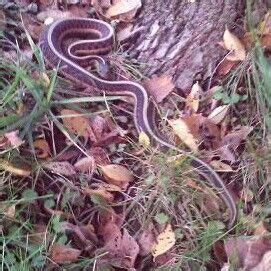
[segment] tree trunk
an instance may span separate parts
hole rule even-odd
[[[135,29],[143,26],[143,30],[134,42],[129,48],[130,55],[138,60],[148,64],[145,71],[147,75],[160,74],[169,74],[173,76],[173,80],[177,88],[183,91],[188,91],[195,80],[204,80],[210,77],[219,61],[222,59],[226,52],[218,43],[222,38],[226,26],[230,29],[237,31],[243,29],[243,25],[236,24],[237,19],[242,17],[244,13],[245,0],[155,0],[144,0],[140,11],[135,21]]]

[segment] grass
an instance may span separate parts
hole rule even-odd
[[[45,178],[62,186],[59,196],[61,200],[60,209],[64,211],[71,211],[74,206],[74,199],[78,193],[78,188],[74,187],[65,177],[61,175],[59,183],[44,171],[36,158],[23,154],[16,148],[1,149],[1,158],[11,163],[21,158],[32,166],[32,175],[28,178],[16,177],[8,171],[2,170],[0,178],[1,188],[1,222],[2,226],[0,240],[1,245],[0,254],[1,270],[30,270],[43,268],[48,259],[49,247],[54,243],[67,243],[67,236],[60,229],[60,215],[48,215],[49,219],[45,225],[44,233],[37,233],[37,219],[40,215],[34,207],[42,201],[47,206],[52,208],[57,204],[55,191],[47,188],[40,192],[41,178]],[[59,116],[55,114],[55,109],[67,108],[75,109],[83,114],[80,115],[87,116],[108,112],[107,103],[121,97],[88,97],[66,88],[63,96],[62,88],[56,85],[57,71],[46,72],[41,52],[34,44],[29,34],[27,36],[36,60],[35,65],[30,58],[29,60],[16,44],[12,44],[16,52],[16,60],[9,60],[2,55],[0,68],[1,76],[1,106],[0,110],[1,114],[0,125],[2,134],[19,129],[21,138],[25,141],[34,155],[34,139],[37,135],[39,126],[47,128],[55,124],[81,152],[88,155],[86,147],[75,137],[67,131],[59,120]],[[96,255],[91,258],[81,257],[76,264],[71,264],[69,268],[86,268],[86,265],[96,261]],[[90,113],[86,106],[92,103],[105,103],[104,110],[97,110]],[[37,241],[31,240],[34,236],[39,237]],[[35,192],[39,191],[40,196]]]

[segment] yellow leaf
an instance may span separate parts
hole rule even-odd
[[[200,94],[202,90],[200,86],[197,81],[192,87],[191,91],[187,97],[186,100],[186,105],[190,108],[195,112],[197,112],[199,107],[199,100]]]
[[[176,119],[178,120],[169,121],[169,123],[172,127],[175,134],[193,151],[196,152],[198,151],[198,141],[195,137],[191,132],[188,126],[184,120],[182,119]]]
[[[105,16],[110,17],[119,16],[117,15],[128,13],[132,11],[136,11],[137,9],[141,7],[141,0],[120,0],[108,8],[108,9]]]
[[[220,106],[216,108],[209,114],[208,119],[210,119],[213,123],[218,124],[224,119],[227,113],[230,106],[231,105],[224,105]]]
[[[42,72],[41,75],[41,77],[43,81],[45,87],[48,88],[50,85],[50,80],[48,76],[45,72]]]
[[[146,148],[150,146],[150,139],[146,133],[144,132],[140,132],[139,137],[139,142],[142,146]]]
[[[85,117],[81,116],[76,116],[81,113],[74,110],[67,109],[63,109],[60,113],[63,118],[63,125],[71,132],[79,136],[84,136],[85,138],[88,134],[88,131],[90,128],[89,120]]]
[[[153,245],[152,250],[152,254],[154,258],[154,262],[156,257],[163,254],[173,247],[176,241],[175,235],[170,224],[168,224],[164,230],[163,232],[162,232],[158,235],[156,243]]]
[[[223,36],[224,45],[227,50],[232,51],[232,54],[228,55],[227,58],[228,60],[235,61],[243,61],[246,57],[246,51],[244,46],[238,37],[236,36],[227,29],[229,28],[226,28],[226,29]]]
[[[128,185],[128,183],[133,181],[134,179],[134,177],[131,171],[130,171],[125,167],[121,165],[109,164],[111,165],[101,166],[100,168],[102,171],[103,175],[108,183],[110,183],[118,186],[122,188],[122,189],[126,189]]]

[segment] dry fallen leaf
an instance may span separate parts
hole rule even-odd
[[[49,145],[45,139],[36,139],[33,144],[35,149],[36,156],[39,158],[44,159],[49,157],[50,155],[50,149]]]
[[[168,223],[163,232],[160,233],[157,237],[156,243],[153,245],[152,250],[152,254],[154,258],[154,262],[156,257],[163,254],[173,247],[176,241],[175,235],[170,224],[169,225]]]
[[[75,168],[81,172],[85,173],[89,172],[89,173],[94,171],[96,167],[94,158],[90,156],[88,157],[84,157],[77,161],[74,165]]]
[[[232,52],[226,57],[228,60],[235,61],[243,61],[246,57],[246,51],[244,46],[238,37],[236,36],[228,30],[228,28],[227,27],[224,33],[223,38],[224,45],[226,49]]]
[[[105,189],[103,188],[92,189],[87,187],[86,187],[84,188],[83,189],[83,193],[90,196],[95,195],[99,196],[103,198],[108,202],[113,202],[114,200],[114,195]]]
[[[253,270],[250,268],[254,268],[261,260],[263,256],[266,252],[271,250],[271,241],[270,236],[262,236],[252,237],[244,236],[246,237],[230,238],[224,242],[225,250],[230,261],[236,265],[232,266],[236,271],[238,268],[242,268],[242,270]],[[259,269],[253,269],[256,271]]]
[[[24,143],[19,136],[19,131],[17,130],[15,131],[14,131],[7,133],[4,135],[6,139],[7,139],[11,146],[16,148],[23,144]]]
[[[142,256],[145,256],[151,253],[153,246],[155,243],[154,225],[151,223],[140,235],[138,239],[139,248],[140,248],[139,254]]]
[[[246,126],[242,126],[244,127],[241,127],[237,130],[229,133],[225,136],[222,139],[219,150],[220,156],[222,158],[231,162],[235,162],[236,161],[235,154],[236,149],[238,148],[243,140],[245,140],[248,135],[253,129],[253,127]]]
[[[218,124],[224,119],[227,114],[228,110],[230,106],[231,105],[221,105],[223,106],[219,106],[216,108],[209,114],[208,119],[210,119],[213,123]]]
[[[139,144],[140,144],[145,148],[149,147],[150,145],[150,140],[149,136],[145,133],[144,132],[140,132],[139,137]]]
[[[154,99],[157,103],[159,103],[163,101],[173,90],[174,89],[174,85],[172,81],[172,76],[167,75],[157,76],[156,75],[149,79],[143,82],[143,84],[148,92]]]
[[[5,159],[0,159],[0,169],[5,170],[15,175],[24,177],[28,177],[31,173],[32,168],[31,167],[30,165],[25,163],[21,162],[17,164],[13,163],[9,161],[3,160]]]
[[[257,266],[253,267],[253,268],[249,270],[252,271],[270,271],[271,269],[271,251],[267,251],[269,252],[266,252],[261,260]]]
[[[15,204],[11,205],[4,204],[0,204],[0,213],[4,214],[7,217],[12,219],[13,217],[14,219],[15,214],[16,206]]]
[[[72,17],[73,15],[72,13],[68,11],[54,10],[48,9],[50,10],[43,11],[37,14],[37,19],[42,22],[44,22],[50,18],[54,21],[59,19],[63,19]]]
[[[88,131],[88,133],[90,140],[94,142],[98,142],[102,139],[106,126],[106,121],[103,117],[99,116],[95,116],[94,118],[90,119]]]
[[[270,11],[268,12],[266,13],[268,14],[265,14],[263,21],[259,23],[258,29],[261,34],[262,35],[271,34],[271,15]]]
[[[251,202],[253,200],[254,196],[253,191],[248,188],[249,187],[244,187],[241,192],[240,194],[240,198],[245,202]]]
[[[217,74],[218,76],[222,76],[222,77],[226,75],[233,69],[237,66],[238,62],[234,61],[231,61],[227,59],[225,59],[218,65],[217,70]]]
[[[110,164],[110,160],[107,153],[106,152],[103,148],[99,147],[94,147],[90,149],[89,154],[94,158],[96,165],[99,165],[104,166]]]
[[[253,232],[254,235],[267,235],[269,233],[268,228],[269,224],[264,221],[260,221],[255,227],[254,231]]]
[[[81,251],[77,249],[71,248],[67,246],[63,245],[55,244],[51,247],[50,251],[50,255],[53,262],[58,263],[70,263],[76,261],[79,257],[81,253]]]
[[[233,170],[230,165],[227,164],[222,162],[223,161],[217,160],[212,160],[210,163],[210,164],[216,171],[223,172],[232,172]]]
[[[76,236],[81,241],[80,243],[80,247],[81,249],[86,248],[87,250],[91,249],[98,240],[98,239],[95,233],[95,230],[92,224],[80,225],[80,226],[67,222],[61,222],[60,227],[61,231],[66,232],[72,232],[74,238]]]
[[[80,116],[76,116],[81,113],[74,110],[66,109],[62,109],[64,110],[61,110],[60,114],[63,118],[63,125],[71,132],[79,136],[87,137],[89,133],[88,132],[90,129],[90,125],[89,121],[86,117]]]
[[[186,120],[179,118],[179,119],[171,121],[169,121],[169,123],[172,127],[175,134],[193,151],[196,152],[198,151],[198,144],[199,144],[198,140],[194,134],[192,132],[186,121]]]
[[[261,39],[261,43],[262,47],[266,50],[270,50],[271,48],[271,34],[268,34],[264,35]]]
[[[135,261],[139,252],[139,247],[137,243],[134,238],[130,235],[126,229],[123,229],[123,234],[117,225],[112,223],[108,223],[103,226],[103,238],[105,242],[104,249],[109,253],[104,257],[108,257],[110,262],[113,266],[119,267],[127,269],[134,268]]]
[[[45,168],[52,171],[53,172],[57,174],[58,174],[66,176],[72,176],[76,174],[75,168],[69,162],[65,161],[61,162],[52,162],[44,163],[43,166]]]
[[[202,90],[202,89],[197,81],[192,87],[191,91],[187,97],[186,100],[186,106],[192,109],[194,111],[192,112],[197,112],[199,107],[199,100]]]
[[[112,184],[116,185],[125,190],[127,188],[128,184],[134,180],[134,177],[131,171],[130,171],[125,167],[121,165],[111,164],[110,165],[102,166],[100,168],[107,182]]]
[[[136,12],[141,6],[142,5],[141,0],[118,0],[112,5],[108,8],[105,14],[105,16],[110,18],[118,16],[119,19],[123,21],[130,21],[134,16]]]

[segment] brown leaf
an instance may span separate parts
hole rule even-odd
[[[156,241],[155,238],[154,229],[154,225],[151,223],[140,235],[138,239],[139,248],[140,248],[139,254],[142,256],[145,256],[151,253],[153,245],[154,245]]]
[[[126,229],[123,229],[123,234],[116,224],[108,223],[104,228],[103,232],[103,236],[105,243],[104,248],[108,253],[107,258],[109,258],[111,264],[118,267],[127,268],[133,268],[135,263],[136,258],[139,252],[139,247],[137,243],[134,238],[130,235]]]
[[[95,243],[98,241],[93,225],[89,224],[80,226],[67,222],[61,222],[60,226],[61,230],[65,232],[65,231],[72,232],[74,237],[75,234],[78,238],[88,249],[93,247],[94,243]]]
[[[251,190],[247,187],[243,187],[243,188],[240,194],[240,198],[245,202],[251,202],[253,200],[254,196],[253,191]]]
[[[102,235],[103,233],[103,227],[109,223],[115,224],[119,227],[121,227],[124,221],[124,214],[122,213],[117,214],[113,208],[109,207],[105,209],[105,208],[100,209],[98,215],[99,229],[99,233],[100,231]]]
[[[96,165],[104,166],[110,164],[110,160],[108,155],[104,149],[100,147],[92,147],[89,152],[92,157],[94,157],[94,158]]]
[[[128,184],[134,180],[134,177],[131,171],[130,171],[125,167],[121,165],[111,164],[110,165],[102,166],[100,167],[103,174],[103,175],[108,183],[110,183],[116,185],[125,190],[127,188]]]
[[[250,271],[267,271],[271,270],[271,251],[267,251],[269,252],[266,252],[261,260],[258,265],[251,269]]]
[[[212,160],[210,163],[210,164],[216,171],[223,172],[232,172],[233,170],[230,165],[227,164],[222,162],[223,161],[216,160]]]
[[[94,171],[96,167],[94,158],[90,156],[88,157],[84,157],[77,161],[74,165],[75,168],[81,172],[86,173],[90,173]]]
[[[99,142],[102,138],[106,127],[106,120],[103,118],[99,116],[95,116],[94,118],[90,120],[90,128],[88,129],[88,133],[91,141],[95,142]]]
[[[271,241],[270,237],[266,236],[267,237],[245,237],[231,238],[224,242],[226,252],[228,257],[235,268],[244,268],[245,270],[249,270],[257,265],[260,261],[265,252],[271,250]]]
[[[75,262],[79,257],[81,253],[81,251],[77,249],[71,248],[67,246],[63,245],[55,244],[51,247],[50,254],[51,258],[53,262],[58,263],[68,263]]]
[[[36,139],[33,144],[35,148],[35,152],[37,157],[43,159],[48,158],[50,155],[51,154],[49,145],[45,139]]]
[[[19,136],[19,131],[17,130],[15,131],[14,131],[7,133],[4,135],[6,139],[7,139],[11,146],[16,148],[23,144],[24,143]]]
[[[214,215],[218,215],[222,212],[220,212],[220,207],[219,202],[220,204],[220,199],[217,197],[213,195],[212,195],[206,191],[205,192],[203,195],[203,199],[201,204],[201,208],[205,213],[209,215],[209,214]]]
[[[237,66],[238,62],[239,61],[231,61],[227,59],[224,59],[219,65],[217,68],[217,75],[220,76],[224,76],[226,75]]]
[[[106,10],[111,6],[111,0],[91,0],[91,3],[95,10],[98,14],[104,15]]]
[[[49,18],[51,18],[53,22],[54,21],[60,19],[62,19],[69,18],[73,16],[71,12],[67,11],[63,11],[56,9],[58,10],[49,10],[43,11],[37,14],[37,19],[42,22],[44,22]]]
[[[269,233],[268,230],[268,224],[264,221],[260,221],[256,226],[253,233],[255,235],[265,235]]]
[[[50,170],[55,173],[58,174],[66,176],[72,176],[76,174],[75,168],[68,162],[64,161],[65,162],[52,162],[44,163],[43,165],[46,169]]]
[[[249,134],[253,129],[253,127],[246,126],[242,126],[244,127],[241,127],[237,130],[227,134],[222,140],[220,144],[220,150],[219,148],[220,156],[220,157],[231,162],[235,162],[236,161],[235,154],[236,149],[240,146],[241,142],[246,139]]]
[[[31,173],[32,168],[31,167],[30,165],[21,161],[20,162],[20,163],[13,162],[7,161],[3,159],[0,159],[0,169],[5,170],[15,175],[24,177],[28,177]]]
[[[78,116],[80,113],[74,110],[67,109],[63,109],[60,113],[63,118],[63,124],[68,130],[69,131],[79,136],[87,137],[89,133],[88,132],[90,129],[90,124],[88,118],[82,116]]]
[[[107,201],[109,202],[113,202],[114,200],[114,195],[105,189],[103,188],[99,188],[93,189],[86,187],[84,188],[83,189],[83,193],[90,196],[95,195],[101,196],[102,197]]]
[[[143,84],[150,95],[152,95],[152,96],[157,103],[159,103],[163,101],[173,90],[174,89],[174,85],[172,81],[172,76],[166,75],[158,76],[154,75],[152,78],[147,80],[143,82]]]
[[[105,14],[106,17],[110,18],[114,17],[114,18],[118,17],[117,18],[123,21],[131,21],[134,17],[136,13],[136,12],[141,6],[141,0],[116,0],[115,3],[108,8]]]
[[[16,206],[14,203],[13,205],[9,205],[1,203],[0,206],[0,213],[4,214],[7,217],[13,219],[15,215],[16,207]]]
[[[261,44],[265,50],[270,50],[271,48],[271,33],[269,34],[263,35],[263,37],[261,39]]]

